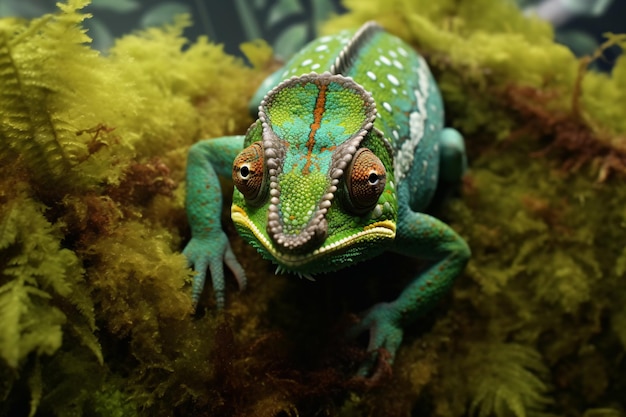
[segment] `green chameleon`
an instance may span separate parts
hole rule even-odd
[[[237,231],[266,258],[278,265],[278,270],[310,278],[314,274],[337,270],[388,251],[399,253],[429,261],[428,267],[413,279],[395,301],[378,304],[366,312],[351,331],[353,335],[370,330],[369,350],[373,353],[384,347],[391,361],[401,341],[404,326],[427,311],[451,286],[471,256],[468,246],[447,224],[425,213],[439,184],[458,182],[465,168],[465,151],[462,137],[455,129],[443,129],[443,104],[438,88],[424,60],[400,39],[389,34],[372,21],[356,31],[346,31],[314,40],[264,82],[252,102],[258,106],[258,118],[245,135],[203,140],[192,147],[188,155],[186,208],[193,236],[183,252],[196,271],[192,293],[194,304],[198,302],[209,268],[218,309],[224,306],[224,263],[230,268],[242,289],[246,284],[245,273],[232,251],[226,235],[220,225],[222,198],[218,176],[232,176],[235,185],[231,214]]]

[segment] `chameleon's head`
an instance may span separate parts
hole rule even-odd
[[[393,158],[390,144],[373,125],[376,117],[376,107],[372,96],[351,79],[338,75],[312,73],[286,80],[268,93],[259,107],[259,120],[247,131],[244,149],[233,163],[233,179],[236,187],[233,199],[232,218],[240,234],[268,258],[288,270],[301,273],[313,273],[338,269],[357,259],[363,259],[381,252],[395,238],[397,207],[392,166]]]

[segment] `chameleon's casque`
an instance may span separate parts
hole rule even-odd
[[[187,210],[193,237],[184,252],[197,271],[193,291],[194,303],[198,300],[209,267],[219,307],[224,299],[223,264],[227,264],[243,288],[246,276],[231,250],[226,236],[217,222],[221,206],[217,175],[231,175],[235,185],[231,214],[239,234],[283,270],[307,275],[341,268],[389,250],[432,261],[431,266],[416,276],[395,302],[378,305],[365,316],[354,332],[372,329],[369,349],[387,348],[393,356],[401,340],[403,324],[427,310],[451,285],[469,258],[469,249],[463,240],[445,224],[423,212],[430,202],[439,183],[439,172],[446,181],[458,181],[464,169],[465,156],[462,137],[454,129],[443,129],[443,105],[439,91],[425,61],[409,45],[370,22],[358,30],[320,38],[308,45],[263,84],[251,102],[258,108],[258,118],[245,135],[199,142],[190,149],[187,172]]]

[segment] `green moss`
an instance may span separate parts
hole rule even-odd
[[[626,61],[620,57],[611,76],[591,72],[566,49],[553,43],[549,25],[521,15],[509,2],[400,0],[345,1],[350,12],[327,23],[327,32],[375,19],[419,49],[431,64],[445,98],[449,123],[465,133],[471,163],[460,198],[447,204],[443,216],[470,242],[473,258],[449,297],[407,332],[391,376],[385,367],[371,382],[351,377],[364,355],[363,344],[344,341],[342,320],[383,299],[392,299],[419,265],[396,257],[322,277],[315,283],[273,277],[273,269],[235,235],[233,227],[225,221],[235,251],[249,274],[248,292],[238,293],[229,278],[225,315],[204,304],[197,315],[191,315],[189,272],[180,251],[188,237],[182,186],[187,147],[201,138],[244,132],[250,122],[246,102],[273,65],[266,44],[252,42],[242,48],[255,68],[249,68],[203,37],[191,43],[181,35],[189,20],[181,16],[172,26],[135,33],[119,39],[105,57],[90,48],[83,26],[85,1],[71,0],[56,14],[29,21],[0,19],[0,318],[0,415],[381,415],[534,415],[549,412],[571,415],[615,415],[626,372],[623,353],[626,345],[624,304],[626,192],[623,186],[626,76]],[[609,42],[624,46],[623,36],[613,36]],[[381,275],[397,277],[397,281],[379,280]]]
[[[163,328],[191,320],[191,305],[186,285],[191,275],[179,250],[185,221],[180,184],[183,176],[186,148],[200,138],[238,132],[249,123],[245,97],[261,77],[203,37],[192,44],[181,36],[189,18],[181,17],[172,26],[140,32],[120,39],[106,57],[91,49],[82,22],[88,16],[79,11],[88,1],[73,0],[59,6],[60,12],[27,22],[14,19],[0,20],[0,158],[2,162],[0,225],[0,316],[0,352],[3,380],[0,397],[13,399],[3,409],[7,412],[28,408],[18,393],[31,388],[33,415],[38,407],[62,416],[73,407],[83,411],[108,408],[96,392],[147,392],[167,382],[155,380],[152,386],[140,389],[106,387],[103,375],[134,374],[133,369],[171,368],[173,359],[164,355]],[[58,375],[65,375],[71,383],[54,389]],[[129,352],[128,358],[115,358],[118,351]]]

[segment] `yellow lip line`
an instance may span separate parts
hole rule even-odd
[[[377,222],[364,227],[362,231],[354,234],[331,244],[322,246],[307,254],[284,254],[276,251],[272,243],[257,227],[249,218],[242,208],[233,204],[231,208],[231,217],[234,222],[243,226],[252,231],[258,240],[272,255],[278,261],[285,266],[293,268],[301,266],[336,250],[349,246],[366,238],[377,237],[389,239],[395,238],[396,230],[395,224],[389,220]]]

